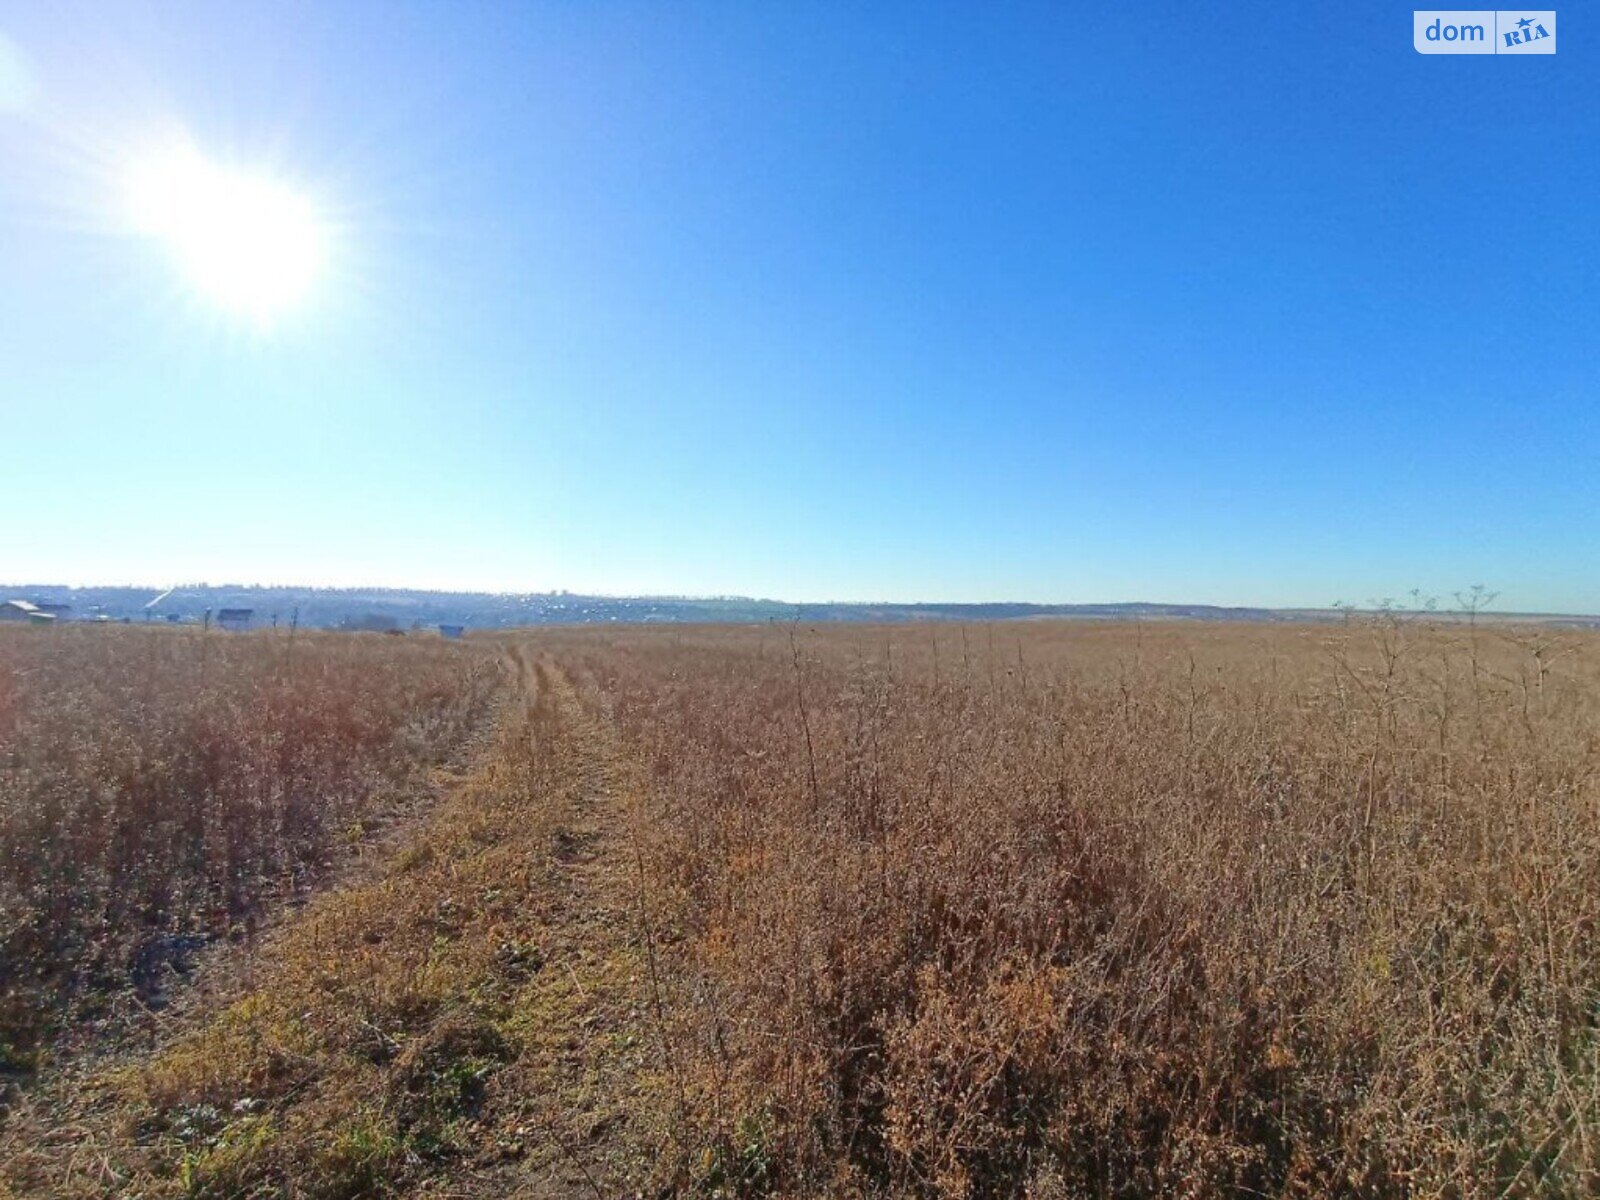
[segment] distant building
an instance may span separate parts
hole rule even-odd
[[[41,609],[29,601],[18,599],[0,602],[0,621],[13,622],[23,622],[28,621],[41,614]]]
[[[254,609],[244,608],[221,608],[216,615],[216,623],[222,629],[232,631],[240,631],[247,630],[251,627],[254,617]]]
[[[453,640],[462,638],[464,631],[464,626],[460,624],[440,624],[438,627],[439,632],[442,637]]]
[[[71,611],[71,605],[57,602],[41,602],[35,602],[35,608],[41,612],[48,614],[58,620],[67,620]]]

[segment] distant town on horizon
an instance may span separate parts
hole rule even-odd
[[[503,593],[393,588],[300,587],[279,585],[197,584],[160,589],[127,585],[74,587],[60,584],[0,584],[0,619],[28,619],[30,609],[37,624],[57,621],[204,624],[226,612],[230,628],[256,628],[295,624],[302,627],[378,631],[457,626],[467,629],[499,629],[538,625],[609,623],[750,623],[784,621],[883,623],[1043,619],[1310,622],[1341,620],[1347,613],[1382,611],[1385,601],[1295,608],[1132,601],[1108,603],[789,601],[739,596],[598,595],[564,591]],[[1524,620],[1582,628],[1600,628],[1600,615],[1508,611],[1491,607],[1492,592],[1481,594],[1476,616],[1498,622]],[[1457,602],[1394,601],[1392,611],[1422,614],[1441,620],[1461,620],[1473,615],[1469,605]]]

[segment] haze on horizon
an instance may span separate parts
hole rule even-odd
[[[1307,608],[1488,585],[1512,611],[1600,613],[1600,303],[1592,199],[1600,190],[1595,52],[1576,23],[1550,58],[1420,57],[1406,13],[1373,3],[1302,11],[1258,4],[1069,13],[1053,6],[797,6],[0,3],[0,471],[13,512],[0,527],[0,578],[37,584],[268,580],[305,585],[904,601],[1172,602]]]

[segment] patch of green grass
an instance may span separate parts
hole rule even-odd
[[[226,1126],[215,1137],[210,1145],[187,1151],[179,1165],[179,1180],[185,1196],[200,1200],[251,1195],[253,1189],[265,1185],[272,1168],[271,1160],[277,1136],[275,1124],[268,1115],[254,1115]]]
[[[376,1113],[357,1115],[355,1120],[336,1133],[324,1152],[318,1156],[311,1170],[302,1174],[304,1194],[317,1200],[356,1200],[393,1194],[407,1159],[406,1147],[389,1120]]]

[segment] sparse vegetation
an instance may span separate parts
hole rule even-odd
[[[1,1177],[22,1195],[245,1196],[427,1194],[455,1185],[475,1195],[618,1195],[644,1187],[702,1196],[1583,1196],[1600,1188],[1600,645],[1593,635],[1387,613],[1305,628],[1157,624],[559,630],[509,640],[498,737],[374,879],[315,900],[255,955],[240,984],[139,1052],[37,1093],[0,1136]]]

